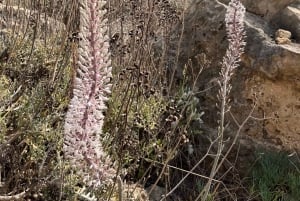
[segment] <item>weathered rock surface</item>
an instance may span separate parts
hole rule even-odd
[[[259,141],[281,149],[300,149],[300,48],[300,44],[293,41],[289,44],[276,44],[275,39],[275,33],[279,28],[283,28],[291,32],[293,38],[297,38],[297,29],[291,30],[291,26],[284,26],[284,19],[277,25],[275,19],[278,18],[278,13],[287,12],[286,9],[295,8],[295,1],[289,0],[283,1],[271,0],[244,0],[247,10],[245,25],[247,38],[246,40],[247,44],[240,68],[237,70],[232,82],[233,87],[231,95],[232,103],[232,112],[239,122],[246,118],[255,101],[257,105],[253,115],[258,118],[266,118],[263,120],[251,120],[244,128],[243,136],[253,138],[255,143]],[[199,64],[195,58],[200,54],[205,54],[212,63],[202,74],[202,76],[197,84],[198,88],[202,90],[207,88],[207,83],[213,83],[213,81],[218,75],[220,63],[228,45],[226,38],[224,19],[226,7],[225,3],[229,1],[205,0],[195,0],[186,11],[183,34],[180,40],[180,36],[181,24],[174,30],[180,30],[174,33],[174,48],[181,40],[179,60],[177,64],[171,63],[168,65],[177,67],[177,77],[180,79],[181,72],[184,65],[189,59],[193,61],[194,72]],[[211,116],[207,116],[207,122],[214,123],[216,118],[213,114],[216,108],[211,107],[216,99],[207,98],[216,96],[217,88],[215,86],[211,92],[204,94],[202,104]],[[170,51],[170,63],[175,53]],[[298,22],[294,27],[300,26]],[[292,12],[296,15],[298,11]]]
[[[269,21],[270,20],[279,12],[287,6],[296,1],[297,0],[241,0],[241,1],[245,6],[248,12],[249,12],[264,18],[265,19]],[[228,2],[231,0],[220,0],[220,2],[228,4]]]
[[[285,29],[290,30],[292,34],[294,39],[298,42],[300,42],[300,1],[299,1],[288,6],[284,9],[277,13],[272,20],[273,24],[278,27]]]

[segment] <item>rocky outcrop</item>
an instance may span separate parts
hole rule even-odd
[[[300,1],[298,1],[288,6],[284,9],[279,12],[278,13],[278,14],[273,17],[272,22],[275,26],[285,29],[290,30],[292,34],[294,39],[298,42],[300,42]]]
[[[247,10],[247,12],[252,13],[258,16],[263,18],[268,21],[272,19],[273,19],[273,17],[281,11],[287,6],[296,1],[294,0],[248,0],[241,0],[241,1],[245,6]],[[220,0],[220,2],[225,3],[227,4],[230,0]]]
[[[297,28],[300,24],[297,20],[300,18],[300,12],[296,11],[298,4],[291,0],[282,1],[272,0],[243,0],[247,10],[245,25],[247,38],[246,40],[247,44],[240,68],[237,70],[236,75],[233,79],[232,102],[232,111],[234,116],[240,121],[246,118],[250,109],[256,103],[256,108],[253,115],[261,120],[252,120],[245,126],[243,136],[252,137],[257,142],[267,143],[281,149],[300,149],[300,125],[296,123],[300,121],[300,45],[297,41]],[[169,64],[177,67],[177,77],[180,79],[181,72],[184,65],[189,60],[193,61],[194,71],[197,71],[197,66],[201,66],[196,58],[200,54],[205,54],[212,64],[203,73],[197,84],[198,88],[202,90],[208,87],[218,75],[220,63],[227,47],[224,19],[227,1],[207,0],[194,0],[186,11],[183,36],[176,38],[181,33],[177,31],[174,35],[174,46],[181,40],[179,62],[176,64]],[[217,90],[215,86],[215,90],[212,90],[204,95],[202,104],[211,116],[206,116],[208,122],[214,125],[215,121],[213,102],[218,100],[209,97],[214,97]],[[275,40],[275,33],[281,28],[291,33],[291,41],[285,43],[277,44]],[[182,25],[178,25],[174,30],[182,30]],[[291,12],[295,19],[289,22]],[[290,13],[285,15],[281,15],[281,13]],[[279,19],[278,15],[284,16]],[[174,53],[170,52],[171,58]]]

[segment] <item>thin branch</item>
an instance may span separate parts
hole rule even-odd
[[[15,195],[3,195],[1,196],[0,194],[0,201],[16,201],[21,199],[26,195],[26,191],[24,191],[20,193]]]

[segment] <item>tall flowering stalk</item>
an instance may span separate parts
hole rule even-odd
[[[220,87],[219,95],[221,100],[225,100],[223,104],[227,104],[227,98],[231,90],[230,81],[234,71],[239,65],[240,60],[241,56],[244,52],[245,43],[244,39],[245,37],[244,26],[245,8],[242,3],[238,0],[231,0],[227,8],[225,19],[227,35],[229,45],[227,49],[226,54],[223,58],[222,67],[220,74],[221,79],[219,83]]]
[[[107,33],[107,21],[104,17],[105,11],[103,7],[107,1],[101,0],[80,0],[80,37],[78,53],[78,65],[77,74],[74,80],[73,97],[70,102],[68,111],[66,115],[64,129],[65,136],[64,141],[65,158],[69,160],[71,165],[76,168],[80,176],[84,177],[84,182],[89,186],[97,187],[114,176],[114,171],[110,166],[109,158],[104,153],[99,137],[102,131],[104,117],[103,112],[106,108],[105,103],[108,99],[107,96],[110,92],[111,85],[109,81],[111,77],[111,63],[109,51],[109,45]]]
[[[219,83],[220,89],[218,95],[220,102],[220,117],[217,143],[218,141],[218,148],[216,156],[214,160],[209,180],[203,191],[200,195],[204,192],[204,194],[201,200],[206,201],[208,195],[212,181],[216,173],[219,162],[222,152],[224,144],[223,140],[223,136],[225,128],[224,121],[225,123],[225,116],[226,112],[230,109],[228,97],[231,90],[231,86],[230,81],[235,69],[239,66],[240,58],[244,51],[245,43],[244,39],[245,37],[244,26],[245,8],[242,3],[238,0],[231,0],[227,8],[225,19],[227,35],[229,45],[226,52],[225,56],[223,57],[222,66],[220,73],[220,78]]]

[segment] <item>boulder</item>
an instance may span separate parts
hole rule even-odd
[[[230,97],[232,101],[232,113],[240,122],[247,117],[254,103],[257,104],[253,115],[264,120],[258,121],[251,120],[244,128],[241,136],[246,136],[254,139],[255,143],[259,141],[281,149],[296,149],[300,150],[300,125],[296,122],[300,122],[300,45],[294,41],[282,44],[277,44],[275,40],[277,28],[284,28],[285,37],[289,38],[289,31],[293,37],[295,31],[284,27],[280,24],[273,24],[276,22],[271,20],[278,12],[282,12],[292,1],[263,0],[257,1],[250,0],[245,2],[247,10],[245,22],[246,40],[247,44],[242,59],[241,66],[237,69],[232,81],[233,88]],[[174,30],[172,37],[174,42],[172,43],[170,48],[167,66],[173,66],[176,70],[177,79],[182,79],[182,73],[184,66],[191,61],[194,73],[203,66],[197,59],[199,55],[205,54],[207,59],[211,62],[210,66],[203,71],[196,85],[199,90],[205,90],[208,88],[213,88],[201,96],[201,104],[206,114],[206,123],[216,127],[217,113],[215,103],[217,101],[216,94],[218,90],[214,81],[219,74],[220,64],[225,53],[228,43],[226,39],[226,35],[224,19],[226,10],[226,1],[208,0],[195,0],[186,10],[184,23],[179,24]],[[176,55],[178,43],[180,43],[179,56],[177,63]],[[232,120],[232,133],[235,133],[234,124]],[[263,8],[267,14],[262,18]]]

